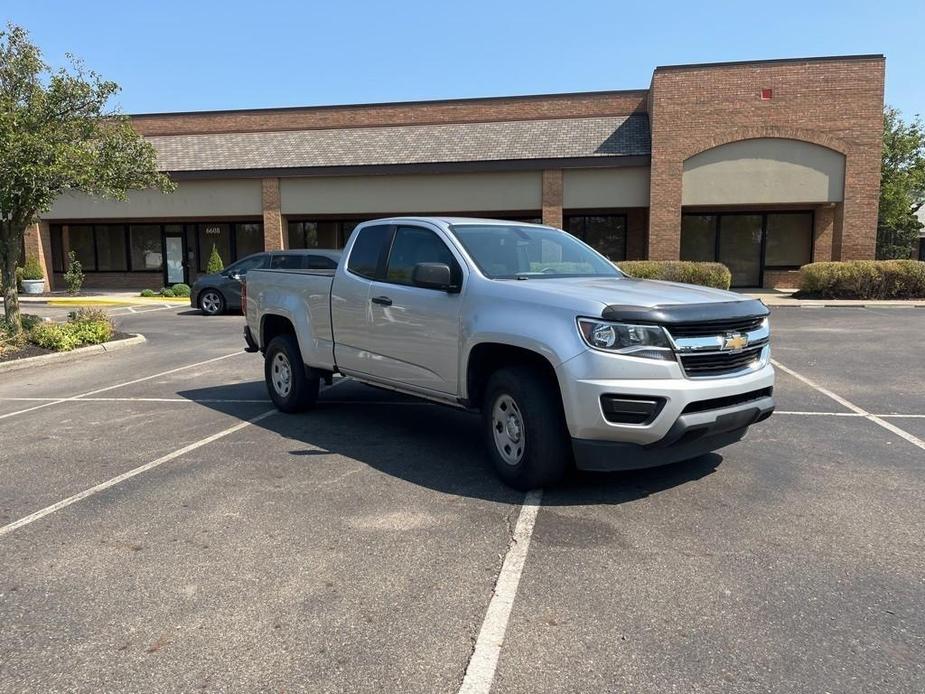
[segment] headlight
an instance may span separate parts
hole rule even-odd
[[[659,326],[626,324],[583,318],[578,318],[579,331],[587,345],[595,349],[639,357],[674,361],[674,353],[665,331]]]

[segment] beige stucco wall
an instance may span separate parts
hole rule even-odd
[[[193,181],[181,182],[173,193],[165,195],[159,192],[148,190],[131,192],[126,202],[94,198],[81,194],[68,194],[59,199],[42,219],[53,220],[124,218],[150,218],[226,216],[258,216],[262,215],[261,184],[260,180],[222,180],[218,181]]]
[[[814,144],[790,139],[762,138],[734,142],[705,151],[690,158],[683,163],[682,205],[804,203],[841,202],[843,198],[845,161],[844,156],[832,150]]]
[[[401,175],[287,178],[280,180],[281,206],[284,215],[316,214],[454,212],[505,210],[538,210],[541,205],[541,173],[537,171],[519,172],[461,174]]]
[[[576,169],[564,171],[564,184],[563,207],[567,209],[585,208],[634,207],[647,207],[649,203],[649,167],[628,167],[612,169]]]

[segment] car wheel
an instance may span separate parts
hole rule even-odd
[[[571,464],[572,457],[569,438],[558,388],[548,375],[539,369],[524,367],[510,367],[498,370],[489,378],[482,409],[483,427],[489,453],[498,474],[508,485],[524,491],[553,484],[562,479]]]
[[[212,316],[221,314],[225,311],[226,303],[222,294],[216,290],[212,289],[207,289],[199,296],[199,307],[204,314]]]
[[[291,335],[279,335],[271,340],[265,352],[265,380],[270,397],[279,410],[289,413],[295,413],[312,407],[317,399],[321,379],[308,377],[296,339]]]

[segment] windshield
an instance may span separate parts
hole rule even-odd
[[[621,277],[622,273],[610,262],[566,232],[549,228],[512,225],[456,224],[449,227],[483,273],[491,279],[533,279],[594,276]]]

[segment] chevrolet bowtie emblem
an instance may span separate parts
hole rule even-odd
[[[740,333],[732,333],[726,335],[724,338],[722,349],[725,350],[737,351],[742,349],[748,345],[748,336]]]

